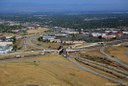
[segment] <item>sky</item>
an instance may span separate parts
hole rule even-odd
[[[5,11],[18,11],[35,12],[52,11],[123,11],[128,10],[128,0],[0,0],[0,9],[1,13],[3,11],[7,12]]]

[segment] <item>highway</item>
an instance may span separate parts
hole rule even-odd
[[[108,46],[104,47],[101,47],[100,51],[104,56],[105,54],[106,58],[119,64],[124,67],[128,69],[128,65],[123,62],[116,57],[113,57],[106,53],[105,50],[105,48]]]
[[[83,46],[71,49],[67,49],[67,51],[72,52],[76,52],[87,49],[93,48],[101,46],[101,44],[96,43],[92,43],[92,44],[85,46]]]
[[[100,63],[93,64],[92,65],[90,61],[88,63],[87,59],[86,62],[84,59],[84,63],[90,64],[92,66],[94,66],[98,68],[106,71],[111,72],[118,76],[127,78],[128,76],[122,74],[128,74],[128,72],[127,71],[118,69],[112,66],[107,66],[107,68],[105,68],[105,65]],[[42,47],[33,43],[32,40],[36,38],[38,36],[35,35],[33,35],[29,37],[26,37],[26,41],[25,45],[27,45],[24,47],[28,47],[26,46],[31,44],[33,47],[34,47],[38,49],[40,49],[44,51],[45,52],[60,52],[57,50],[49,49],[45,49]],[[113,58],[109,55],[104,52],[105,47],[102,47],[100,50],[100,52],[106,56],[106,58],[110,59],[111,60],[116,62],[126,68],[128,68],[128,65],[123,63],[123,62],[116,58]],[[99,46],[101,45],[97,43],[93,43],[93,44],[86,46],[79,47],[75,49],[66,49],[66,52],[71,52],[69,51],[73,52],[80,51],[81,50],[90,48]],[[117,42],[115,43],[119,43],[121,42]],[[107,69],[108,68],[110,69]],[[112,69],[114,70],[111,70]]]
[[[28,46],[32,45],[33,47],[37,49],[42,50],[45,52],[59,52],[59,51],[55,49],[43,48],[43,47],[33,43],[32,41],[35,39],[36,39],[37,35],[31,35],[33,36],[26,37],[26,44],[24,45]]]
[[[83,63],[87,64],[93,67],[95,67],[102,70],[107,71],[114,74],[114,75],[124,78],[128,78],[128,71],[120,69],[117,68],[109,65],[105,66],[107,65],[100,63],[92,61],[85,59],[81,59],[77,57],[76,59],[76,60],[73,58],[68,55],[67,56],[67,52],[74,52],[90,48],[95,48],[93,47],[101,46],[101,44],[95,43],[92,44],[87,46],[80,47],[73,49],[65,49],[66,51],[65,55],[69,61],[70,61],[76,65],[78,67],[86,71],[96,75],[107,79],[120,84],[126,84],[128,85],[127,83],[124,83],[126,82],[120,79],[116,78],[115,78],[111,76],[101,73],[100,73],[96,71],[91,69],[79,64],[79,62],[75,61],[78,60]],[[30,45],[37,49],[42,50],[45,52],[59,52],[63,49],[59,50],[44,48],[43,47],[33,43],[32,41],[40,34],[36,34],[34,35],[33,35],[25,37],[24,45],[24,49],[27,49]],[[104,52],[105,47],[102,47],[100,50],[100,52],[106,56],[106,58],[110,59],[111,60],[116,62],[122,66],[126,68],[128,68],[128,65],[124,63],[118,59],[116,58],[112,58],[111,56]]]
[[[121,80],[108,75],[101,73],[95,71],[91,69],[81,65],[69,56],[68,55],[67,59],[76,65],[80,68],[86,71],[96,75],[107,79],[116,83],[118,83],[122,85],[123,84],[127,84],[128,86],[128,83],[125,82]]]
[[[127,84],[128,86],[128,83],[127,83],[124,81],[120,79],[115,78],[111,76],[101,73],[98,72],[92,69],[91,69],[79,64],[75,59],[70,56],[66,50],[67,49],[64,49],[63,54],[67,59],[73,63],[78,67],[86,71],[96,75],[107,79],[114,82],[121,84],[125,84],[126,85]],[[122,76],[126,78],[124,74],[121,74],[121,75],[118,73],[120,77],[121,76]]]
[[[26,50],[28,46],[26,39],[27,40],[25,37],[24,41],[24,45],[23,46],[24,50]]]
[[[77,58],[82,60],[85,61],[86,61],[93,64],[98,65],[102,67],[105,67],[112,70],[116,71],[120,73],[122,73],[126,75],[128,75],[128,71],[124,70],[124,69],[113,66],[111,66],[108,64],[106,64],[98,62],[84,58],[78,58],[77,56]]]
[[[112,69],[107,68],[96,64],[92,63],[93,62],[79,57],[74,58],[78,61],[88,65],[96,68],[102,70],[106,72],[111,73],[119,77],[126,78],[128,78],[128,76],[123,73],[118,72]]]

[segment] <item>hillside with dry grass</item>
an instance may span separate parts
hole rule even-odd
[[[124,62],[128,64],[128,47],[120,46],[115,46],[113,47],[109,47],[107,50],[110,54],[116,57]]]
[[[108,80],[92,74],[85,71],[79,68],[75,65],[69,61],[65,58],[61,56],[55,54],[51,54],[49,55],[43,56],[36,58],[38,57],[32,58],[23,58],[19,59],[7,60],[5,62],[1,61],[0,64],[0,86],[15,86],[32,85],[41,85],[46,86],[48,85],[55,86],[53,85],[58,86],[105,86],[107,85],[105,84],[110,82]]]

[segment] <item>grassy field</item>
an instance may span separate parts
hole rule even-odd
[[[19,86],[28,85],[32,85],[55,86],[106,86],[106,83],[109,83],[109,81],[105,79],[87,72],[77,67],[72,63],[68,61],[68,60],[61,56],[54,54],[50,54],[50,55],[38,57],[39,58],[22,58],[18,60],[15,60],[19,62],[13,62],[13,60],[7,63],[0,63],[0,72],[1,70],[0,77],[0,86]]]
[[[48,28],[39,28],[32,30],[28,30],[27,32],[28,34],[32,34],[41,33],[48,30]]]
[[[73,53],[74,57],[75,56],[79,56],[79,53],[83,55],[86,55],[98,57],[104,57],[104,55],[100,53],[100,48],[98,47],[96,48],[86,49],[81,51],[77,53]],[[74,55],[74,54],[75,54],[76,55]]]
[[[128,47],[120,46],[116,46],[112,47],[109,47],[107,50],[110,54],[118,58],[124,62],[128,64],[128,56],[127,51],[128,53]]]
[[[33,43],[38,45],[39,46],[43,47],[44,48],[49,48],[58,49],[58,47],[62,44],[58,43],[52,43],[48,42],[47,44],[47,42],[43,42],[39,41],[38,40],[39,37],[38,37],[33,40],[32,41]]]
[[[17,50],[22,50],[24,45],[24,39],[19,39],[21,40],[16,40],[15,46],[16,45],[17,46]]]
[[[0,33],[0,36],[19,36],[21,35],[10,33]]]
[[[44,47],[42,48],[47,48],[58,49],[61,44],[59,43],[48,43],[42,42],[38,42],[37,45]]]

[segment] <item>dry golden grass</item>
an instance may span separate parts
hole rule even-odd
[[[51,48],[58,49],[58,47],[62,44],[58,43],[53,43],[47,42],[49,43],[45,42],[43,42],[36,40],[39,38],[34,38],[36,39],[32,40],[33,43],[38,45],[39,46],[43,47],[44,48]]]
[[[58,47],[62,44],[58,43],[49,43],[42,42],[38,43],[38,45],[43,47],[44,48],[51,48],[55,49],[60,48]]]
[[[78,53],[73,53],[73,56],[75,54],[75,56],[79,56],[79,53],[83,55],[88,55],[94,57],[92,56],[97,57],[104,57],[104,55],[100,53],[100,48],[98,47],[96,48],[86,49],[79,52]]]
[[[107,50],[110,54],[118,58],[124,62],[128,64],[128,54],[125,53],[128,52],[128,48],[123,46],[115,46],[113,47],[109,47]]]
[[[0,36],[19,36],[21,35],[10,33],[0,33]]]
[[[42,51],[41,50],[38,50],[34,51],[26,51],[22,52],[24,51],[19,51],[12,53],[5,54],[0,56],[0,60],[1,59],[13,58],[14,60],[14,57],[19,56],[24,57],[28,57],[33,56],[37,57],[37,55],[41,55]]]
[[[18,59],[22,62],[18,63],[11,63],[0,64],[0,72],[1,70],[0,77],[0,86],[22,86],[26,84],[31,84],[42,85],[47,86],[45,85],[58,86],[106,86],[106,83],[109,83],[109,81],[105,79],[87,72],[77,67],[72,63],[70,62],[66,59],[65,58],[58,55],[53,54],[49,54],[51,55],[44,56],[37,58],[26,58]],[[36,60],[38,62],[30,62],[32,60]],[[21,61],[25,61],[24,60],[29,62],[24,62]]]
[[[17,46],[17,50],[22,50],[24,45],[24,39],[19,39],[21,40],[17,40],[15,44]]]
[[[91,56],[104,57],[104,55],[102,53],[101,55],[100,48],[91,48],[93,49],[88,49],[84,51],[81,51],[81,53],[84,53]]]
[[[27,33],[30,34],[42,33],[48,30],[48,28],[37,28],[39,29],[32,30],[28,30]]]

